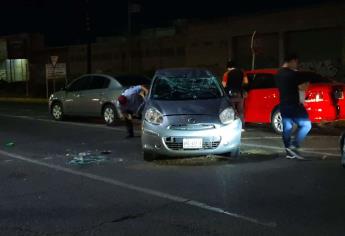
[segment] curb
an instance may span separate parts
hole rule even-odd
[[[331,127],[336,128],[345,128],[345,120],[335,120],[337,121],[329,122],[322,124],[320,122],[319,127],[324,128],[330,127],[333,128]]]
[[[48,104],[48,99],[40,98],[14,98],[4,97],[0,97],[0,102],[10,102],[27,103],[44,104]]]

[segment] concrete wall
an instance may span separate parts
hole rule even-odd
[[[236,60],[245,69],[250,69],[252,65],[251,37],[254,31],[258,32],[255,37],[256,49],[255,68],[276,67],[281,64],[284,55],[293,52],[299,54],[302,60],[302,66],[306,69],[313,70],[328,76],[333,76],[345,81],[345,3],[334,3],[270,13],[259,13],[246,16],[222,18],[213,20],[180,22],[172,27],[163,29],[151,29],[143,31],[141,35],[133,37],[129,40],[124,37],[113,37],[99,38],[96,43],[92,44],[92,72],[113,74],[138,73],[150,75],[158,68],[173,67],[205,67],[210,69],[221,76],[225,68],[226,61],[231,58]],[[28,54],[30,66],[30,78],[37,84],[44,84],[45,66],[51,55],[59,55],[59,61],[67,63],[67,77],[69,81],[87,72],[87,45],[79,45],[56,48],[43,48],[42,37],[37,35],[25,39],[29,46]],[[128,57],[130,47],[132,56]],[[24,38],[21,34],[18,38]]]
[[[235,59],[245,69],[250,69],[252,65],[251,37],[254,31],[258,32],[255,37],[256,53],[255,68],[276,67],[280,65],[285,54],[293,52],[300,55],[304,68],[315,70],[325,75],[341,77],[345,66],[345,18],[343,14],[345,7],[345,3],[334,3],[311,7],[271,13],[260,13],[247,16],[223,18],[210,21],[189,21],[172,28],[144,30],[142,34],[131,39],[132,57],[128,56],[129,49],[128,42],[125,37],[116,37],[102,38],[92,45],[92,52],[93,72],[100,72],[112,74],[127,73],[139,73],[152,74],[155,69],[166,67],[206,67],[221,75],[228,59]],[[68,47],[71,76],[86,73],[86,45]]]

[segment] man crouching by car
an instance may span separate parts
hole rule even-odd
[[[128,134],[127,138],[131,138],[134,137],[133,120],[133,118],[141,119],[141,113],[145,103],[145,97],[148,93],[148,89],[145,86],[141,85],[137,85],[139,86],[134,86],[127,89],[126,89],[118,99],[121,111],[125,120],[127,130]]]

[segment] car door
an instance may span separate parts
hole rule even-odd
[[[83,96],[81,100],[81,106],[83,110],[83,111],[86,115],[95,116],[100,116],[104,98],[106,95],[106,93],[110,83],[110,79],[105,76],[99,75],[93,75],[88,89],[84,91]]]
[[[271,118],[271,114],[274,109],[279,103],[279,92],[275,85],[274,78],[273,74],[264,73],[260,74],[248,74],[249,84],[249,89],[247,97],[245,100],[245,122],[262,123],[269,123]]]
[[[92,77],[88,75],[79,78],[72,82],[68,87],[66,92],[66,96],[64,106],[64,110],[66,114],[81,115],[83,115],[83,105],[82,107],[83,101],[83,92],[88,89]]]

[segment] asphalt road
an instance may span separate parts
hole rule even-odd
[[[331,128],[314,128],[303,146],[304,153],[311,161],[288,160],[284,158],[281,138],[263,126],[249,126],[243,134],[240,160],[230,160],[220,157],[202,157],[145,162],[142,158],[140,138],[127,139],[124,127],[120,124],[114,127],[105,127],[99,119],[84,119],[76,118],[63,122],[55,122],[50,119],[45,106],[9,103],[0,103],[0,235],[266,235],[345,235],[345,170],[340,166],[338,143],[340,130]],[[88,159],[99,162],[86,164]]]

